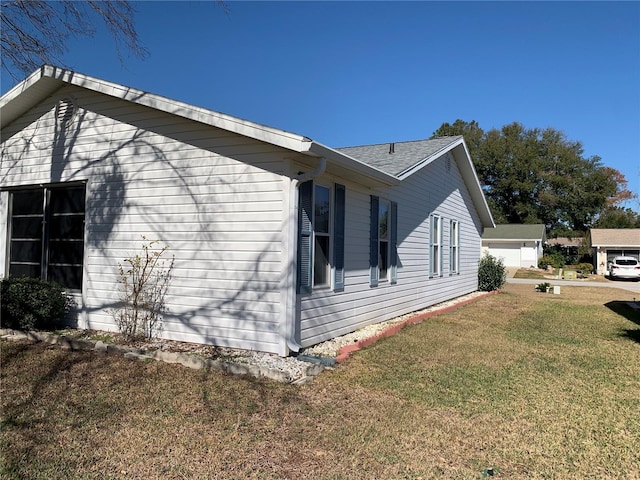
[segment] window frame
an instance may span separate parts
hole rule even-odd
[[[378,282],[385,282],[389,281],[391,272],[391,212],[391,202],[388,200],[380,198],[378,204]],[[386,238],[382,238],[382,230],[383,226],[382,222],[383,218],[383,207],[385,207],[387,216],[386,234]],[[383,258],[386,258],[386,264],[383,266]],[[383,256],[383,245],[385,251]]]
[[[396,202],[371,195],[370,198],[370,224],[369,255],[370,287],[377,287],[380,282],[392,284],[397,284],[397,275],[398,255],[397,250],[398,210],[398,206]],[[380,246],[380,211],[382,202],[388,206],[387,233],[387,240],[383,242],[387,244],[387,268],[385,277],[381,278],[382,267],[381,263]]]
[[[443,237],[442,226],[442,217],[438,214],[431,214],[429,217],[429,253],[430,257],[429,262],[429,278],[440,277],[443,275],[442,257],[442,241]]]
[[[7,271],[9,275],[25,276],[45,280],[56,281],[71,292],[79,292],[83,291],[86,235],[86,204],[87,197],[86,182],[69,182],[71,183],[31,186],[9,190],[9,208],[7,236]],[[15,199],[16,195],[33,192],[42,199],[42,205],[35,211],[27,214],[15,213],[16,207]],[[39,227],[31,228],[32,232],[38,231],[39,238],[15,237],[16,226],[20,219],[31,218],[40,223]],[[15,250],[20,242],[30,242],[39,241],[39,257],[37,261],[25,261],[24,252]],[[80,202],[81,210],[65,211],[67,207],[77,201],[72,198],[65,199],[63,195],[57,196],[62,192],[76,190],[81,192]],[[35,271],[28,273],[20,272],[20,265],[38,266],[39,274],[35,276]],[[65,283],[64,269],[77,271],[71,275],[71,283]],[[63,236],[62,231],[69,228],[76,231],[76,235],[69,239],[67,231]],[[78,244],[80,249],[59,247],[68,245]],[[65,200],[69,201],[69,205],[64,204]],[[72,218],[71,222],[64,221]]]
[[[460,232],[460,225],[459,221],[455,219],[450,219],[449,238],[449,271],[451,275],[460,274],[460,250],[459,246]]]

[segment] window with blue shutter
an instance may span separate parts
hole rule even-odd
[[[344,248],[345,226],[345,186],[336,183],[332,196],[330,187],[316,184],[312,181],[301,183],[299,190],[298,236],[297,269],[297,292],[302,294],[311,292],[313,288],[330,288],[332,283],[335,290],[342,290],[344,286]]]
[[[397,202],[391,202],[390,246],[390,281],[393,285],[397,283],[397,265],[398,261],[397,250]]]
[[[378,223],[379,219],[379,197],[371,195],[370,200],[370,286],[374,287],[378,285],[379,277],[379,271],[378,264],[379,258],[378,243],[379,227]]]
[[[370,286],[376,286],[382,281],[397,283],[397,203],[388,201],[372,195],[370,198]]]

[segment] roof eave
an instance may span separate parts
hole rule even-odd
[[[182,117],[298,152],[307,151],[312,140],[306,137],[252,122],[150,93],[48,65],[44,65],[0,98],[1,126],[3,127],[15,120],[21,114],[66,84],[76,86]]]

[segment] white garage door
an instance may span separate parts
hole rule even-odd
[[[489,244],[489,250],[490,254],[499,259],[503,261],[505,266],[521,267],[521,258],[520,245],[506,244],[498,243],[493,244]]]

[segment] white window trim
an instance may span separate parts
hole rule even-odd
[[[437,214],[431,214],[429,218],[430,220],[429,225],[430,229],[429,236],[429,277],[431,278],[443,276],[442,259],[442,217]],[[436,230],[436,235],[434,235],[434,230]]]
[[[449,265],[450,275],[455,275],[460,274],[460,247],[459,243],[460,235],[460,224],[458,220],[452,219],[450,222],[450,230],[449,235],[450,239],[449,254]]]

